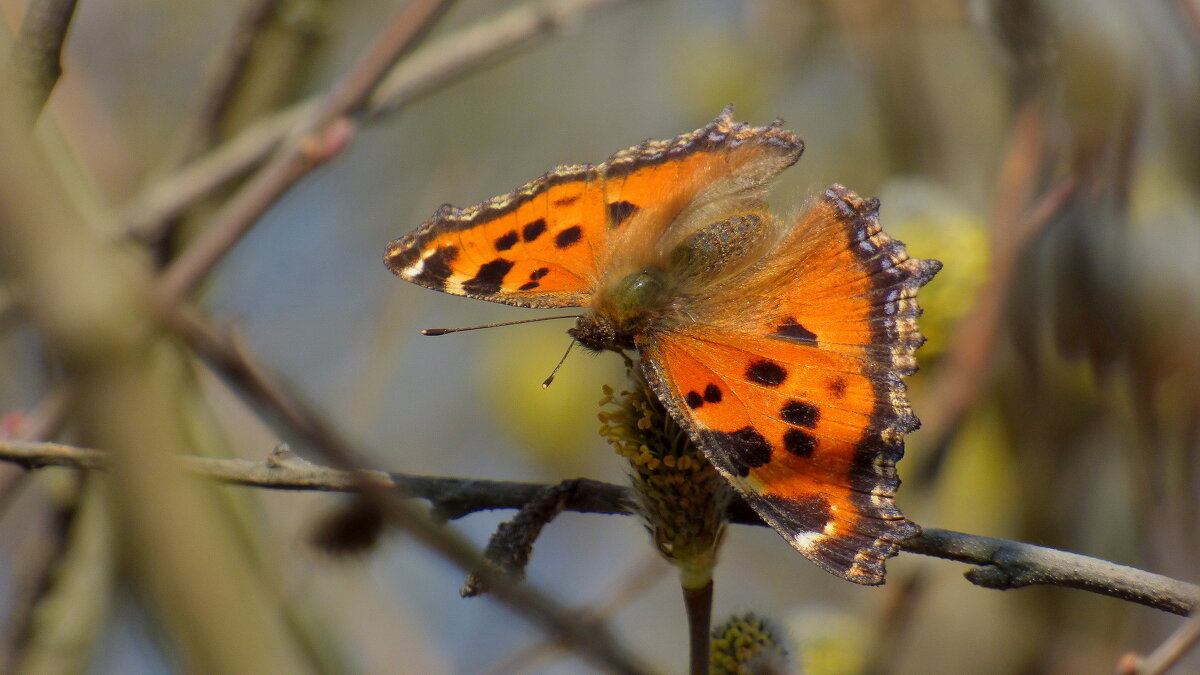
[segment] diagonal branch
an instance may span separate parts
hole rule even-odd
[[[28,5],[18,34],[7,63],[0,78],[0,82],[10,86],[22,93],[27,113],[34,117],[40,112],[62,72],[61,55],[67,31],[75,12],[77,0],[33,0]]]
[[[338,152],[346,144],[350,131],[348,126],[335,124],[361,109],[376,86],[386,75],[396,61],[410,50],[443,12],[450,0],[411,0],[390,23],[359,60],[296,127],[290,130],[288,141],[282,145],[269,162],[244,185],[214,217],[213,221],[163,273],[158,291],[159,307],[171,308],[192,292],[222,258],[276,200],[316,166]]]
[[[1200,642],[1200,614],[1194,614],[1188,621],[1182,625],[1163,642],[1149,654],[1143,657],[1133,653],[1126,654],[1118,662],[1116,670],[1117,675],[1163,675]]]
[[[968,581],[984,587],[1004,590],[1036,585],[1047,585],[1081,589],[1185,616],[1200,604],[1200,586],[1092,557],[1031,544],[926,527],[922,535],[902,543],[905,551],[977,565],[966,573]],[[453,519],[483,510],[520,508],[545,492],[547,484],[422,476],[376,471],[348,472],[318,465],[299,459],[286,450],[277,450],[264,462],[234,459],[185,458],[187,469],[206,477],[233,484],[283,490],[357,491],[364,479],[376,487],[387,488],[402,497],[427,500],[441,517]],[[66,466],[88,469],[103,469],[108,465],[105,452],[52,443],[0,442],[0,460],[17,463],[31,469],[47,466]],[[629,488],[580,478],[564,504],[564,511],[622,515],[632,514],[633,495]],[[731,522],[754,525],[765,525],[743,501],[731,506]]]
[[[284,427],[320,451],[336,468],[320,467],[277,456],[272,464],[289,463],[304,470],[283,476],[262,467],[248,473],[245,465],[236,473],[242,479],[229,481],[252,485],[251,476],[274,483],[263,486],[287,489],[315,489],[358,492],[392,523],[465,570],[476,569],[495,596],[557,640],[615,673],[642,673],[642,669],[602,624],[583,622],[552,599],[533,587],[514,584],[500,573],[483,567],[484,558],[464,539],[415,511],[403,498],[439,494],[438,479],[417,479],[406,485],[413,493],[392,489],[398,485],[390,474],[361,470],[358,458],[363,455],[311,406],[272,378],[250,355],[246,346],[211,329],[198,311],[182,307],[167,318],[172,328],[203,361],[237,385],[238,391],[251,402],[262,406]],[[204,466],[209,460],[194,458],[187,460]],[[543,486],[534,485],[526,501]],[[452,489],[448,504],[455,504]],[[507,504],[498,504],[490,508],[504,508]]]
[[[242,84],[253,54],[278,7],[280,0],[250,0],[241,10],[228,41],[219,50],[204,79],[192,117],[183,125],[184,133],[180,162],[189,161],[212,146],[218,140],[218,129],[235,98],[235,93]]]
[[[363,122],[373,121],[398,110],[416,99],[517,50],[561,29],[583,13],[614,4],[621,0],[553,0],[527,3],[508,10],[494,18],[460,30],[413,54],[399,63],[372,94],[361,114]],[[300,121],[315,110],[317,99],[311,99],[288,108],[251,125],[212,151],[150,185],[125,208],[123,219],[127,233],[152,242],[163,224],[229,181],[255,168],[271,155]]]

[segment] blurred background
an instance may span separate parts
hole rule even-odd
[[[531,312],[431,292],[397,280],[380,263],[384,245],[420,224],[443,202],[466,206],[509,191],[560,163],[598,162],[647,138],[668,138],[704,125],[731,102],[739,120],[761,125],[780,116],[808,147],[771,195],[777,212],[794,213],[832,182],[881,199],[883,226],[915,256],[941,259],[946,267],[921,294],[927,342],[909,392],[925,428],[909,437],[898,503],[921,525],[1053,546],[1197,582],[1200,550],[1200,4],[1193,0],[902,0],[626,1],[576,12],[560,30],[511,50],[361,127],[347,149],[286,193],[219,265],[199,296],[202,307],[237,325],[254,353],[370,453],[371,466],[409,473],[547,482],[583,476],[622,484],[626,468],[596,432],[601,385],[624,382],[619,358],[573,354],[548,390],[539,387],[567,346],[566,325],[548,323],[425,339],[419,329],[526,318]],[[158,179],[269,113],[329,88],[400,5],[289,0],[225,3],[89,0],[80,3],[65,47],[64,72],[36,129],[85,216],[113,246],[136,248],[113,223]],[[808,673],[1109,673],[1121,653],[1154,649],[1183,619],[1144,607],[1061,587],[995,592],[966,583],[959,564],[904,553],[890,562],[888,585],[871,590],[843,582],[808,563],[768,529],[735,526],[728,532],[716,574],[716,617],[751,609],[787,628],[795,661]],[[309,545],[313,526],[344,499],[328,495],[220,487],[278,604],[288,612],[312,669],[330,672],[589,672],[588,664],[545,646],[542,633],[490,599],[459,599],[463,574],[410,538],[388,533],[369,554],[342,560]],[[100,507],[88,509],[91,484],[70,470],[0,467],[0,641],[11,670],[52,645],[58,658],[38,672],[153,673],[181,668],[177,645],[146,603],[140,577]],[[564,513],[539,539],[528,579],[571,607],[606,612],[619,638],[661,673],[684,670],[687,632],[676,578],[634,518]],[[183,357],[172,403],[184,412],[193,453],[262,459],[282,440],[313,461],[323,461],[196,360]],[[47,395],[64,385],[64,370],[20,305],[19,282],[0,289],[0,434],[21,437]],[[188,129],[205,79],[249,9],[266,7],[242,82],[216,127],[198,137]],[[451,6],[412,58],[435,54],[441,41],[522,4],[461,0]],[[220,191],[175,220],[175,233],[150,248],[169,260],[230,195]],[[507,512],[474,514],[452,524],[481,546]],[[2,1],[5,54],[24,15],[24,1]],[[52,438],[82,444],[68,415]],[[1177,672],[1200,671],[1195,653]]]

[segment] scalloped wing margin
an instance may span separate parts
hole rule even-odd
[[[610,280],[614,255],[635,255],[654,250],[664,233],[689,206],[718,199],[757,202],[770,179],[799,158],[804,142],[776,123],[756,128],[733,120],[730,106],[708,125],[670,140],[648,141],[619,152],[603,164],[562,166],[510,193],[464,209],[443,204],[430,219],[408,235],[388,243],[383,260],[393,273],[411,282],[448,293],[527,307],[586,306],[605,280]]]

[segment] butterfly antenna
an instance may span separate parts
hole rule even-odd
[[[582,315],[564,315],[560,316],[540,317],[474,326],[454,328],[437,328],[425,329],[421,331],[421,335],[436,336],[458,332],[514,325],[544,321],[569,318],[578,318]]]
[[[542,386],[544,388],[548,388],[554,379],[557,373],[570,353],[577,340],[573,339],[572,340],[563,356],[550,375],[543,381]]]

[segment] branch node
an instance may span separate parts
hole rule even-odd
[[[972,568],[964,572],[964,577],[971,583],[979,586],[996,590],[1011,590],[1026,585],[1017,581],[1006,568],[992,564]]]
[[[287,468],[294,465],[298,462],[309,464],[307,461],[300,458],[291,450],[289,445],[285,442],[281,442],[274,448],[268,456],[266,462],[267,466],[274,469],[279,468]]]
[[[1134,652],[1127,652],[1118,658],[1114,670],[1115,675],[1138,675],[1141,671],[1143,659],[1140,655]]]
[[[312,167],[327,162],[342,152],[349,144],[355,135],[357,126],[349,117],[341,116],[336,119],[319,131],[304,136],[299,142],[299,150],[308,166]]]

